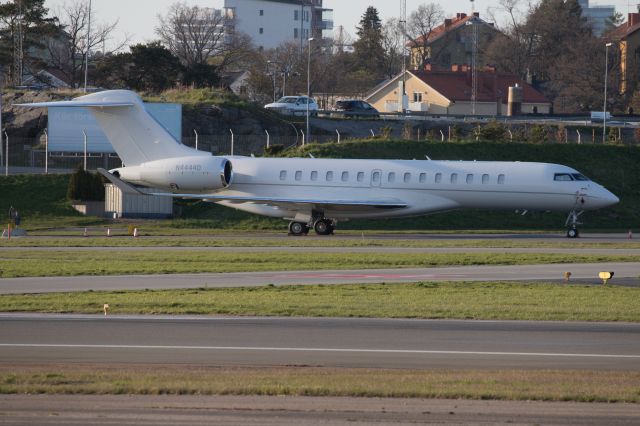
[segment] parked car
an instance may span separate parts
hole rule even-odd
[[[379,118],[379,114],[378,110],[368,103],[364,101],[354,99],[352,100],[341,100],[336,102],[334,109],[337,113],[332,113],[332,116],[345,117],[357,117],[362,116]]]
[[[264,108],[284,114],[299,115],[305,115],[307,111],[307,101],[310,115],[317,115],[319,108],[315,100],[306,96],[286,96],[273,103],[265,105]]]

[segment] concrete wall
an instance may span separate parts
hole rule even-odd
[[[165,197],[136,194],[125,194],[113,184],[105,184],[105,197],[104,208],[106,217],[125,218],[169,218],[173,216],[173,198],[169,197]]]

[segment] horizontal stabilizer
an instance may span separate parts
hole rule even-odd
[[[130,194],[134,194],[138,195],[140,194],[145,194],[132,185],[120,179],[112,174],[108,171],[99,167],[96,171],[106,178],[124,193]]]
[[[58,101],[37,103],[25,104],[16,104],[13,106],[26,107],[42,107],[40,108],[48,107],[46,108],[55,107],[71,107],[94,108],[104,108],[127,107],[131,107],[135,104],[131,102],[116,102],[100,101],[88,102],[76,101],[70,100],[72,101]]]

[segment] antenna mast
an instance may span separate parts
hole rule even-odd
[[[474,0],[470,0],[472,8],[472,14],[471,21],[473,38],[472,43],[472,94],[471,98],[472,104],[472,115],[476,114],[477,91],[478,89],[478,72],[477,68],[478,56],[478,22],[476,22],[475,11],[475,5]]]

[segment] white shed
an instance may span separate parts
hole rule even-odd
[[[107,217],[124,218],[169,218],[173,217],[173,198],[167,197],[137,194],[124,193],[113,184],[109,183],[105,185],[105,213]]]

